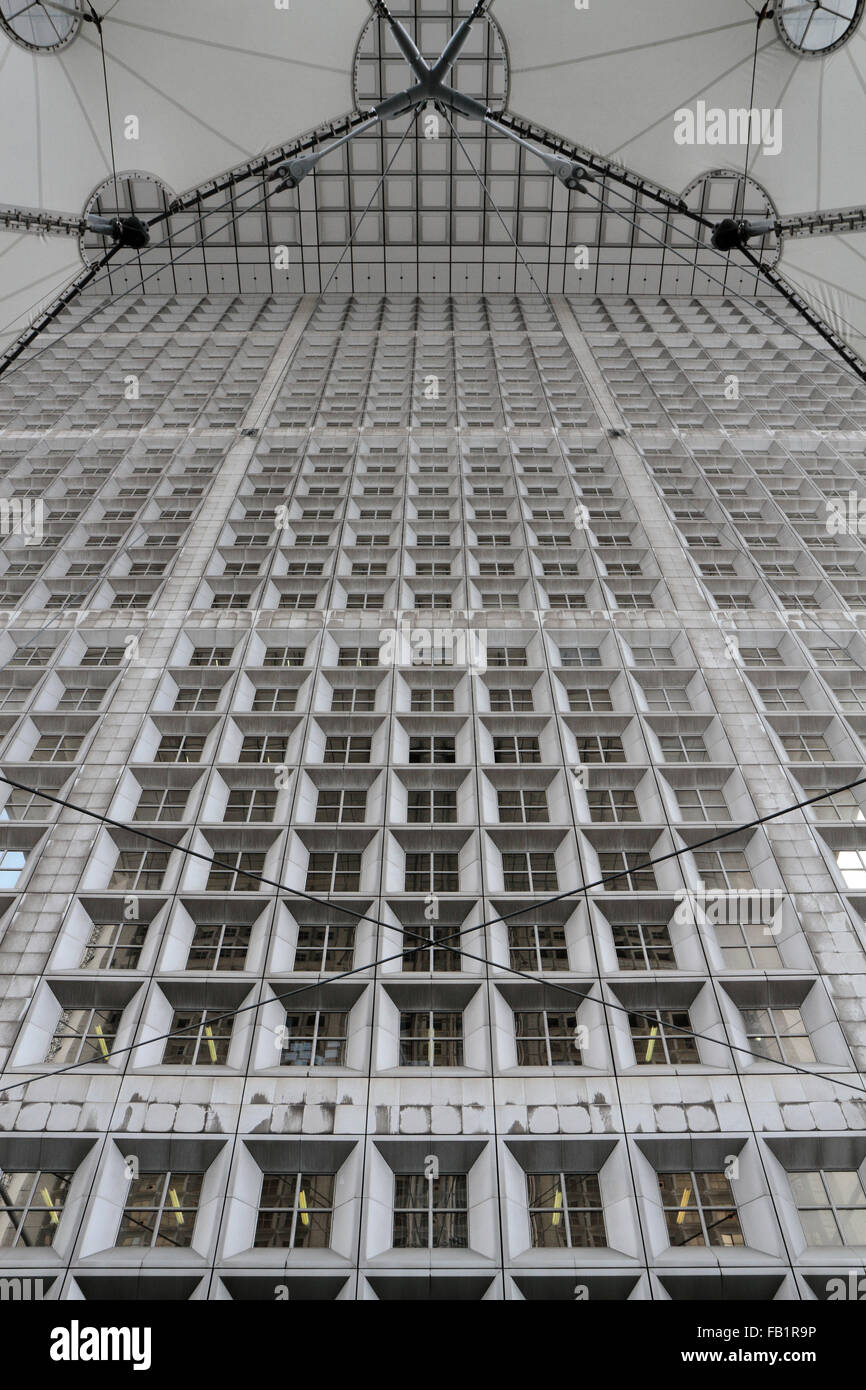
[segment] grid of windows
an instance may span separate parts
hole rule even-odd
[[[40,573],[71,545],[59,527],[15,569],[22,607],[0,687],[3,771],[57,796],[80,770],[120,773],[109,816],[167,839],[177,850],[109,828],[68,848],[69,900],[61,913],[28,904],[47,889],[41,844],[57,812],[34,794],[0,788],[0,911],[25,915],[0,943],[4,964],[22,932],[53,937],[32,996],[8,1037],[13,1067],[82,1065],[76,1082],[91,1099],[118,1068],[110,1064],[122,1024],[133,1041],[163,1040],[130,1060],[136,1075],[130,1133],[178,1144],[111,1194],[121,1245],[191,1247],[205,1180],[222,1203],[228,1172],[183,1167],[183,1141],[221,1142],[238,1118],[239,1081],[228,1055],[248,1072],[238,1139],[364,1145],[365,1201],[377,1191],[377,1250],[412,1248],[496,1255],[484,1205],[520,1208],[523,1226],[503,1220],[510,1278],[527,1214],[537,1254],[607,1245],[596,1152],[581,1164],[564,1146],[601,1134],[634,1151],[638,1131],[623,1136],[611,1076],[633,1056],[640,1122],[695,1142],[661,1177],[662,1206],[671,1246],[743,1245],[732,1186],[720,1171],[686,1171],[707,1132],[654,1068],[690,1068],[688,1103],[711,1115],[710,1072],[736,1073],[720,1042],[724,1022],[708,987],[699,1006],[680,1002],[717,973],[797,977],[796,998],[838,959],[858,979],[865,849],[854,837],[860,802],[844,793],[810,809],[791,859],[788,822],[700,848],[702,838],[798,798],[792,768],[808,792],[853,778],[863,737],[857,634],[833,630],[826,642],[765,614],[728,658],[713,609],[684,612],[657,567],[673,544],[646,492],[638,509],[630,491],[675,464],[696,497],[664,518],[701,567],[704,592],[741,597],[742,562],[754,551],[754,604],[794,594],[810,555],[845,611],[863,566],[860,538],[839,538],[845,561],[821,544],[822,496],[862,482],[858,451],[826,438],[806,453],[780,428],[767,451],[739,436],[691,435],[680,382],[672,394],[636,341],[687,336],[708,359],[712,333],[743,335],[739,309],[575,304],[583,332],[635,433],[649,424],[643,464],[611,448],[548,306],[490,298],[317,305],[297,363],[235,477],[223,516],[208,520],[211,546],[197,547],[199,508],[227,457],[224,445],[178,430],[164,444],[122,435],[101,469],[95,443],[67,440],[56,476],[93,487],[86,560],[76,559],[74,606],[130,552],[150,608],[183,550],[198,584],[187,615],[174,614],[138,670],[130,667],[129,614],[56,622],[47,640]],[[302,1249],[317,1261],[353,1225],[340,1251],[367,1264],[352,1188],[338,1218],[333,1170],[303,1148],[282,1165],[251,1159],[226,1202],[245,1204],[251,1251]],[[41,1175],[2,1143],[4,1244],[49,1244],[60,1226],[71,1170],[54,1155]],[[859,1176],[830,1164],[789,1178],[810,1244],[857,1244],[864,1204]],[[806,862],[820,901],[793,902],[784,919],[681,921],[675,907],[688,884],[730,897],[791,876]],[[814,1062],[806,1008],[738,1005],[749,1048],[777,1068]],[[442,353],[452,405],[426,418],[411,379],[402,405],[421,423],[389,433],[377,380]],[[240,362],[239,339],[268,348],[243,378],[252,391],[285,326],[285,305],[227,306],[232,333],[207,332],[221,363]],[[562,1146],[515,1179],[488,1114],[493,1089],[518,1140]],[[485,342],[499,413],[479,432],[466,361]],[[50,431],[20,445],[0,436],[0,461],[16,484],[55,450]],[[377,1141],[437,1152],[453,1141],[466,1168],[429,1177]],[[397,607],[431,607],[408,627],[408,652],[382,653]],[[622,1187],[637,1231],[649,1194],[638,1165]],[[513,382],[528,378],[541,425],[523,429]],[[521,1006],[515,972],[544,976],[544,1005]],[[575,993],[605,1002],[587,1040],[578,1028]],[[178,323],[178,351],[194,336],[182,297],[152,329]],[[830,372],[840,420],[863,430],[856,401]],[[799,484],[795,499],[762,474],[768,451]],[[836,1067],[846,1067],[827,1017],[812,1032]],[[582,1066],[593,1056],[593,1080],[544,1076],[543,1069]],[[783,409],[780,381],[760,388],[768,420]],[[736,766],[744,726],[760,760]],[[800,384],[826,367],[805,348]],[[99,719],[109,709],[117,744],[107,749]],[[722,660],[739,673],[726,708]],[[70,1117],[57,1109],[45,1134],[62,1133]],[[571,525],[581,497],[593,531]],[[365,398],[348,431],[341,407]],[[289,524],[275,534],[274,509],[286,504]],[[505,1058],[514,1095],[498,1093]],[[681,431],[652,443],[665,419]],[[810,520],[803,492],[817,488]]]

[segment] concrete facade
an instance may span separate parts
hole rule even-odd
[[[43,535],[7,534],[0,548],[7,621],[0,639],[0,771],[72,807],[0,786],[0,1163],[9,1218],[0,1239],[0,1277],[44,1278],[48,1297],[618,1299],[828,1298],[833,1278],[866,1275],[865,788],[755,826],[756,821],[864,776],[866,567],[856,508],[864,471],[865,396],[777,302],[434,296],[173,299],[109,302],[9,378],[0,406],[3,497],[44,504]]]

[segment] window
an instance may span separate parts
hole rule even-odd
[[[612,788],[595,788],[586,791],[590,813],[593,820],[599,822],[632,822],[639,821],[640,817],[634,792],[630,789]]]
[[[526,649],[517,647],[498,647],[489,649],[487,656],[488,667],[524,667],[528,665]]]
[[[575,1012],[542,1011],[515,1011],[515,1029],[517,1048],[517,1065],[525,1066],[581,1065],[582,1061],[582,1052],[576,1040],[578,1023]]]
[[[223,815],[223,822],[230,823],[269,822],[273,820],[277,802],[277,791],[269,789],[255,788],[253,789],[237,789],[230,791]]]
[[[254,1241],[254,1248],[328,1248],[334,1207],[335,1175],[264,1174]]]
[[[822,802],[816,803],[810,808],[813,815],[820,820],[862,821],[866,818],[853,791],[849,790],[825,798]]]
[[[463,1016],[461,1012],[424,1010],[420,1011],[401,1011],[399,1065],[404,1066],[463,1066]]]
[[[186,964],[186,970],[199,970],[240,971],[244,969],[251,936],[251,926],[247,924],[222,923],[217,925],[197,924]]]
[[[120,850],[115,867],[108,885],[109,889],[125,889],[156,890],[162,887],[163,879],[167,870],[171,856],[168,851],[152,851]]]
[[[652,970],[676,968],[676,959],[667,926],[663,924],[615,924],[611,925],[619,970]]]
[[[458,931],[456,926],[426,922],[411,931],[404,928],[404,939],[406,943],[403,954],[402,969],[408,972],[453,972],[462,970],[462,959],[458,945]],[[424,941],[433,940],[433,946],[423,945]]]
[[[559,889],[554,854],[549,852],[503,852],[502,857],[505,892],[555,892]]]
[[[825,1169],[821,1170],[790,1173],[789,1179],[808,1246],[866,1245],[866,1192],[859,1172],[853,1170]]]
[[[564,927],[558,925],[538,923],[526,926],[508,925],[510,964],[513,969],[530,972],[568,970],[569,966],[566,938]]]
[[[183,787],[172,788],[152,787],[144,787],[141,792],[135,813],[135,820],[150,822],[166,821],[177,822],[182,820],[190,791]]]
[[[499,737],[493,738],[493,762],[500,763],[541,763],[541,752],[538,747],[538,739],[530,735],[510,734],[505,737]]]
[[[739,654],[744,664],[768,667],[775,666],[783,666],[784,662],[778,648],[772,647],[740,647]]]
[[[754,969],[769,970],[782,968],[784,962],[766,926],[762,924],[716,924],[716,936],[726,969]]]
[[[0,850],[0,890],[9,891],[15,887],[25,867],[25,856],[20,850]]]
[[[606,561],[607,574],[612,577],[628,577],[639,576],[642,572],[639,564],[632,562],[622,562]]]
[[[866,709],[866,691],[846,686],[836,690],[837,697],[843,709],[847,711],[860,713]],[[763,691],[762,695],[766,702],[766,696]]]
[[[368,712],[374,710],[376,693],[374,688],[339,688],[334,690],[330,709],[335,712],[358,713]]]
[[[338,667],[368,667],[378,665],[380,653],[377,647],[364,648],[340,647],[338,661]]]
[[[690,1036],[691,1026],[688,1012],[683,1010],[656,1009],[639,1014],[629,1013],[629,1023],[637,1064],[675,1065],[700,1063],[700,1058],[694,1037]]]
[[[671,647],[665,646],[632,646],[632,652],[634,661],[636,665],[652,667],[669,666],[675,666],[676,664]]]
[[[808,704],[802,694],[800,685],[785,685],[774,689],[767,687],[758,687],[761,699],[768,710],[779,710],[786,711],[806,709]]]
[[[180,763],[199,762],[207,740],[205,735],[188,735],[163,735],[155,754],[155,762]]]
[[[468,1203],[467,1180],[465,1174],[447,1175],[427,1179],[423,1174],[396,1174],[395,1180],[394,1229],[393,1240],[394,1248],[468,1248]]]
[[[48,665],[51,661],[55,651],[54,647],[35,647],[23,645],[16,649],[14,654],[7,663],[10,667],[19,668],[34,666]],[[82,664],[96,664],[83,661]]]
[[[253,712],[273,713],[294,711],[297,703],[297,693],[295,688],[263,685],[256,688],[252,706]]]
[[[705,743],[700,735],[681,734],[659,734],[659,741],[663,757],[666,761],[677,762],[709,762],[709,756]]]
[[[81,666],[95,666],[120,665],[126,658],[127,654],[124,647],[89,647],[82,656],[80,662]]]
[[[361,764],[366,764],[370,762],[372,742],[370,737],[356,735],[328,736],[325,745],[323,760],[325,764],[344,764],[348,763]]]
[[[346,597],[346,610],[382,610],[385,606],[385,596],[381,593],[367,591],[360,593],[349,593]],[[284,608],[293,607],[302,607],[312,608],[316,605],[312,600],[315,596],[307,596],[311,601],[301,601],[299,596],[288,594],[283,594],[280,601],[280,607]],[[448,604],[436,605],[432,603],[428,605],[419,602],[416,606],[421,607],[448,606]]]
[[[122,922],[96,925],[78,967],[84,969],[137,969],[148,929],[147,924],[135,922]]]
[[[0,1174],[0,1249],[50,1247],[53,1243],[71,1181],[72,1174],[43,1170],[2,1170]]]
[[[723,1172],[690,1172],[659,1172],[658,1177],[662,1204],[671,1246],[709,1246],[726,1247],[743,1246],[744,1242],[737,1210],[729,1181]]]
[[[721,789],[707,788],[680,788],[675,792],[683,821],[730,821],[730,813]]]
[[[501,823],[512,823],[549,822],[549,817],[546,794],[544,790],[536,789],[508,788],[498,790],[499,818]]]
[[[572,687],[569,691],[569,706],[571,711],[576,713],[599,712],[609,712],[614,709],[609,689],[602,687]]]
[[[440,789],[410,788],[408,794],[407,819],[409,823],[455,823],[457,819],[457,800],[455,791],[448,789]]]
[[[225,1016],[225,1011],[204,1009],[175,1011],[172,1026],[172,1035],[167,1039],[162,1061],[163,1065],[226,1065],[233,1021],[232,1016]]]
[[[14,686],[10,683],[3,683],[0,687],[0,707],[7,709],[23,709],[30,699],[31,690]],[[61,699],[59,708],[70,707],[65,702],[68,690]],[[72,703],[71,708],[79,708],[78,704]],[[88,709],[94,706],[81,706]]]
[[[315,852],[310,854],[307,871],[306,892],[326,895],[335,892],[348,893],[360,891],[361,855],[354,853]]]
[[[415,608],[423,610],[449,610],[452,605],[452,594],[448,591],[428,591],[416,591],[415,598]],[[382,607],[382,603],[375,606]]]
[[[409,764],[435,763],[454,764],[456,760],[456,746],[454,737],[445,737],[433,735],[411,736],[409,742]]]
[[[854,890],[861,891],[866,887],[866,850],[842,850],[836,852],[836,861],[847,888]]]
[[[531,712],[534,708],[532,690],[528,687],[509,687],[511,688],[490,689],[490,705],[491,711],[508,713],[517,712]]]
[[[694,851],[694,857],[700,879],[706,888],[724,890],[753,889],[755,885],[745,854],[740,851]]]
[[[286,761],[287,747],[287,741],[284,735],[249,735],[244,737],[238,759],[238,763],[271,764],[284,765]]]
[[[91,1008],[69,1010],[63,1009],[45,1061],[61,1064],[73,1064],[107,1061],[121,1021],[122,1011]]]
[[[425,851],[423,852],[406,852],[405,877],[405,891],[412,893],[443,893],[459,891],[459,857],[456,853]]]
[[[692,710],[692,706],[684,686],[672,686],[667,688],[655,687],[642,688],[650,711],[677,712]]]
[[[572,668],[602,666],[600,650],[596,647],[581,646],[573,648],[562,648],[560,654],[563,668]]]
[[[607,1243],[599,1179],[597,1174],[528,1174],[529,1211],[533,1248],[603,1248]]]
[[[265,853],[239,850],[221,852],[219,856],[220,863],[211,866],[206,886],[206,891],[233,892],[250,892],[259,890],[262,886],[256,878],[248,875],[263,875],[265,864]]]
[[[259,562],[230,562],[225,565],[224,574],[230,577],[246,577],[257,576],[260,571],[260,566]],[[164,567],[160,566],[156,572],[161,574]]]
[[[749,1048],[768,1060],[797,1064],[810,1063],[816,1060],[808,1032],[798,1008],[767,1008],[761,1009],[743,1009],[743,1017]]]
[[[52,734],[42,734],[30,756],[30,760],[45,762],[71,762],[75,760],[83,741],[83,736]]]
[[[814,3],[806,6],[801,0],[782,0],[775,8],[776,24],[781,37],[788,47],[801,54],[826,54],[840,48],[855,32],[864,12],[864,0],[835,0],[832,5]]]
[[[317,1010],[305,1013],[286,1013],[285,1042],[280,1053],[280,1066],[345,1066],[346,1035],[348,1016],[347,1012]]]
[[[421,689],[413,688],[411,695],[411,712],[416,713],[434,713],[439,712],[446,713],[453,712],[455,707],[453,690],[443,688]]]
[[[350,970],[352,966],[355,940],[355,927],[351,925],[310,924],[299,926],[298,937],[293,969],[297,971],[338,972]]]
[[[193,667],[221,667],[230,665],[233,654],[233,647],[196,647],[189,660],[189,665]]]
[[[366,814],[366,791],[362,789],[324,789],[319,792],[317,804],[316,819],[317,823],[354,823],[363,822]]]
[[[507,591],[497,590],[482,592],[482,607],[487,608],[510,609],[518,609],[520,605],[519,594],[515,591]]]
[[[605,851],[598,854],[601,877],[612,882],[617,886],[610,891],[654,892],[658,887],[653,869],[646,864],[646,855],[631,851]]]
[[[583,764],[616,763],[626,762],[625,755],[621,739],[615,736],[591,735],[577,739],[578,760]]]
[[[159,1247],[172,1246],[184,1248],[191,1245],[203,1180],[202,1173],[163,1172],[155,1174],[143,1174],[131,1181],[116,1243],[120,1247]]]
[[[273,668],[294,668],[303,667],[306,653],[306,649],[302,647],[267,647],[262,665]]]
[[[66,710],[81,711],[96,710],[101,707],[106,692],[102,688],[85,686],[77,687],[69,686],[65,690],[57,708]]]
[[[823,762],[832,760],[833,756],[823,736],[816,734],[786,734],[779,737],[788,759],[792,762]]]
[[[429,577],[450,577],[452,573],[451,565],[447,562],[424,561],[416,563],[415,570],[416,576]]]
[[[35,793],[29,793],[13,788],[0,808],[0,821],[21,820],[45,820],[47,803]],[[4,867],[11,875],[17,864],[18,874],[25,865],[25,856],[16,851],[0,851],[0,887],[14,886],[17,876],[17,872],[10,883],[3,878]],[[3,863],[8,856],[8,864]]]

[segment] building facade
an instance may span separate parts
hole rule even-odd
[[[866,1273],[865,787],[866,673],[863,491],[866,396],[779,300],[436,295],[138,297],[82,301],[0,390],[3,627],[0,644],[0,1280],[11,1297],[28,1279],[48,1299],[803,1299],[855,1296]]]

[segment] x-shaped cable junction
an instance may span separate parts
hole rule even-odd
[[[596,181],[582,165],[561,156],[539,149],[497,121],[490,108],[448,85],[447,80],[469,37],[475,21],[484,14],[489,0],[478,0],[472,12],[456,29],[437,60],[431,65],[426,60],[405,28],[391,13],[383,0],[377,0],[376,11],[388,24],[396,42],[417,80],[413,86],[384,99],[370,111],[369,118],[339,139],[321,150],[293,158],[277,167],[274,176],[282,189],[295,188],[326,156],[373,126],[429,104],[437,104],[470,119],[480,120],[537,156],[553,175],[571,190],[585,191],[583,183]]]

